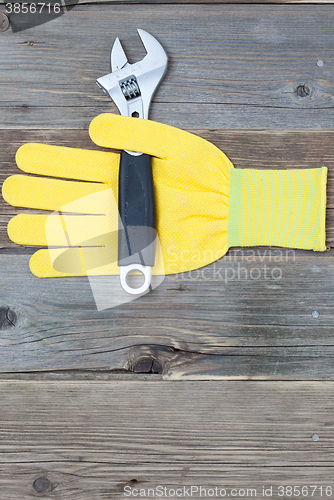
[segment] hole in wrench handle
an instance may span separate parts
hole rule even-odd
[[[119,225],[118,250],[118,266],[127,266],[131,264],[138,264],[153,267],[155,259],[156,238],[157,234],[156,229],[156,212],[153,179],[151,161],[151,156],[144,154],[134,156],[127,152],[122,150],[119,171],[119,194],[118,198],[119,208],[119,214],[121,221]]]
[[[132,264],[128,266],[122,266],[120,269],[120,280],[123,290],[130,294],[137,295],[146,292],[150,288],[151,282],[151,267],[144,266],[139,264]],[[133,271],[136,271],[140,273],[144,276],[144,283],[140,287],[136,288],[132,288],[127,282],[127,275]]]

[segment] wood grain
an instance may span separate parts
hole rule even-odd
[[[334,260],[331,252],[321,255],[310,252],[282,254],[267,251],[264,255],[235,252],[199,272],[187,273],[169,277],[152,293],[128,303],[98,311],[87,278],[39,279],[31,274],[28,267],[29,255],[0,255],[1,282],[0,299],[2,317],[0,373],[66,370],[100,370],[160,374],[167,379],[258,379],[317,380],[334,378],[332,359],[334,352],[333,329]],[[100,292],[117,300],[120,295],[118,277],[100,282]],[[319,312],[317,317],[311,316],[314,311]]]
[[[248,383],[238,382],[179,383],[161,382],[36,382],[0,381],[1,398],[0,431],[1,448],[0,461],[0,481],[3,499],[18,498],[25,500],[36,498],[38,491],[43,497],[79,500],[123,498],[125,485],[135,488],[175,487],[190,486],[237,488],[257,488],[257,497],[261,497],[262,485],[275,487],[273,498],[277,498],[277,486],[282,485],[332,485],[333,451],[333,384],[305,382]],[[311,440],[314,433],[320,436],[319,442]]]
[[[332,40],[333,11],[331,5],[199,5],[93,5],[76,6],[70,13],[51,22],[17,33],[8,30],[1,34],[1,47],[0,105],[2,112],[1,128],[73,128],[86,129],[91,119],[102,111],[116,110],[111,102],[95,85],[95,79],[109,71],[110,49],[116,35],[120,35],[130,61],[141,59],[145,53],[135,32],[138,26],[148,30],[161,41],[169,56],[169,70],[153,101],[151,118],[185,128],[268,129],[333,129],[333,102],[334,89],[332,75],[334,52]],[[309,92],[302,98],[295,89],[305,84]],[[323,61],[323,66],[316,65],[319,60]]]
[[[204,462],[175,460],[170,463],[140,463],[149,453],[144,449],[142,453],[137,450],[138,464],[126,463],[101,463],[87,459],[81,455],[75,460],[58,461],[54,460],[46,462],[34,460],[30,463],[12,463],[0,465],[1,485],[3,493],[8,494],[3,499],[19,498],[23,500],[31,500],[41,496],[48,499],[55,498],[77,500],[108,500],[112,498],[124,498],[124,487],[132,487],[134,493],[150,489],[150,498],[154,499],[152,489],[159,487],[170,491],[174,489],[189,492],[191,486],[199,488],[193,492],[192,498],[196,500],[203,497],[206,490],[218,487],[218,492],[223,488],[236,494],[240,490],[242,495],[248,489],[248,495],[255,497],[254,488],[258,497],[262,497],[263,487],[269,492],[273,487],[273,498],[278,498],[277,493],[279,487],[296,486],[296,491],[305,484],[310,494],[314,491],[311,485],[316,485],[316,494],[320,492],[320,488],[323,484],[323,493],[332,483],[331,467],[320,465],[315,467],[309,466],[271,466],[257,467],[245,465],[222,463],[218,465]],[[33,485],[43,482],[47,486],[37,492]],[[199,491],[200,485],[203,489],[201,497]],[[154,455],[159,459],[159,452]],[[294,436],[290,437],[294,442]],[[39,446],[43,446],[42,440]]]

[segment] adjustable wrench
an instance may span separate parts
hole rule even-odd
[[[154,265],[156,241],[156,218],[154,192],[151,162],[151,157],[145,154],[122,150],[119,169],[119,189],[118,206],[120,218],[118,236],[118,264],[120,268],[120,280],[122,288],[127,292],[133,294],[143,293],[151,287],[151,269]],[[154,37],[142,29],[137,29],[138,33],[147,53],[141,61],[133,64],[129,63],[119,39],[115,40],[111,53],[111,73],[98,79],[96,83],[106,93],[111,97],[122,115],[147,119],[151,101],[155,91],[167,70],[167,56],[162,46]],[[138,271],[144,275],[144,284],[138,288],[131,288],[126,280],[128,274],[133,271]]]

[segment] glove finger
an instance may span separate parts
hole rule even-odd
[[[30,270],[36,276],[41,278],[52,277],[78,276],[101,275],[114,275],[119,274],[119,269],[117,265],[117,246],[116,244],[113,253],[109,247],[86,247],[82,248],[78,247],[63,249],[43,249],[36,252],[30,259]]]
[[[113,241],[110,245],[108,244],[102,247],[75,247],[69,248],[43,249],[36,252],[30,259],[30,270],[36,276],[41,278],[52,277],[81,276],[98,276],[119,275],[119,268],[117,264],[117,242]],[[164,275],[164,266],[163,259],[160,247],[158,245],[155,265],[152,271],[152,275]]]
[[[100,115],[93,119],[90,125],[89,132],[91,139],[99,146],[125,150],[135,151],[148,154],[160,158],[167,158],[172,156],[175,152],[175,150],[181,148],[188,135],[193,141],[196,136],[180,129],[149,120],[128,117],[106,113]]]
[[[83,216],[77,215],[65,215],[57,213],[49,215],[41,215],[21,214],[16,216],[11,219],[8,225],[8,234],[11,240],[17,244],[35,246],[56,246],[60,247],[89,246],[113,246],[117,245],[117,212],[111,221],[110,215],[87,215]]]
[[[33,143],[23,145],[19,148],[16,154],[16,161],[19,168],[25,172],[47,176],[107,183],[117,175],[119,164],[119,154],[99,151],[95,151]]]
[[[194,183],[194,162],[191,158],[205,158],[202,170],[206,179],[211,177],[213,166],[227,181],[229,170],[233,165],[223,152],[211,143],[196,135],[167,125],[148,120],[128,117],[107,113],[97,116],[91,123],[89,131],[91,139],[99,146],[141,152],[163,160],[165,170],[171,172],[171,175],[190,175],[191,183]]]
[[[105,197],[101,197],[103,202],[102,203],[98,194],[105,190],[111,190],[107,184],[98,183],[67,181],[43,178],[21,175],[14,175],[6,179],[3,185],[2,192],[4,198],[6,202],[14,206],[50,210],[54,211],[57,210],[76,213],[103,214],[107,208],[105,205]],[[117,192],[117,180],[115,179],[114,187]]]

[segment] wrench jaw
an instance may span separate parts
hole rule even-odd
[[[166,72],[167,68],[167,56],[163,48],[157,40],[151,35],[143,30],[137,29],[138,33],[147,52],[146,56],[140,61],[131,65],[127,59],[122,46],[118,38],[115,41],[111,53],[111,66],[112,72],[98,79],[96,83],[103,91],[107,93],[117,106],[121,115],[128,116],[134,116],[147,119],[152,98],[155,91]]]
[[[125,53],[120,41],[118,37],[117,37],[113,45],[111,53],[111,71],[114,72],[124,67],[127,62],[128,64],[128,61]]]

